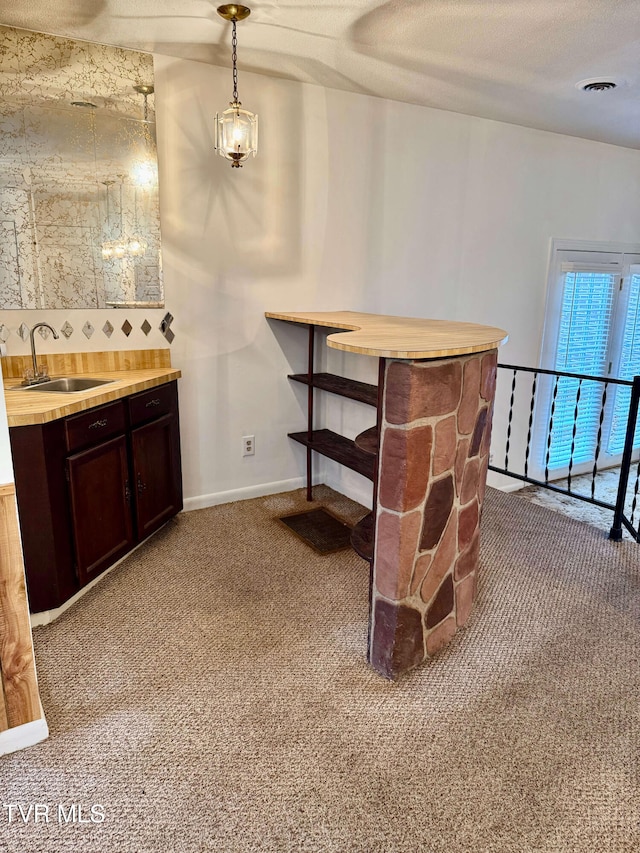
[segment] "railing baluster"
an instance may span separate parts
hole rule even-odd
[[[639,489],[640,481],[640,459],[638,465],[634,487],[634,491],[632,505],[631,509],[630,522],[633,527],[634,517],[637,505],[637,498]]]
[[[582,380],[579,380],[576,396],[576,400],[573,419],[572,440],[571,445],[567,479],[567,489],[570,494],[571,492],[571,485],[573,462],[575,447],[575,443],[577,431],[577,423],[579,411],[579,404],[582,386]]]
[[[513,412],[517,375],[517,368],[513,368],[513,376],[511,389],[510,406],[509,410],[507,432],[505,452],[505,470],[508,470],[508,461],[510,445],[510,441],[512,426]]]
[[[547,440],[547,446],[545,462],[544,479],[545,483],[548,483],[549,477],[549,469],[548,469],[550,458],[550,454],[552,439],[553,422],[557,395],[558,391],[559,376],[557,374],[556,376],[554,384],[548,429]]]
[[[592,473],[591,490],[591,494],[592,500],[595,496],[595,486],[598,469],[598,461],[601,449],[602,429],[605,411],[607,397],[608,381],[604,382],[601,404],[597,437],[594,460],[594,465]]]
[[[533,376],[531,397],[526,449],[525,452],[524,475],[528,477],[528,470],[532,429],[534,412],[536,388],[538,375],[536,371]]]
[[[633,381],[625,439],[618,491],[613,522],[610,532],[609,537],[615,541],[619,541],[622,537],[622,526],[626,521],[624,514],[624,508],[626,500],[626,494],[631,465],[631,460],[633,449],[633,444],[640,400],[640,375],[634,377]],[[635,531],[636,540],[639,532]]]

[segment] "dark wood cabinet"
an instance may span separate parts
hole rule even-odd
[[[128,401],[129,412],[133,501],[138,540],[144,539],[182,509],[182,491],[177,397],[175,390],[175,382],[131,396]]]
[[[122,435],[69,457],[67,463],[73,539],[78,577],[81,586],[86,584],[129,550],[134,545],[134,532],[131,511],[131,494],[126,437]]]
[[[141,427],[134,429],[131,434],[131,446],[134,477],[134,496],[138,534],[141,539],[149,535],[161,526],[181,509],[181,497],[179,485],[179,460],[175,451],[178,445],[176,433],[177,423],[173,415],[168,414]]]
[[[182,493],[177,385],[176,381],[46,424],[11,428],[10,433],[30,608],[34,612],[55,609],[182,509]]]

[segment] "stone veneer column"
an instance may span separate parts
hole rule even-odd
[[[427,361],[389,361],[386,370],[379,457],[377,514],[370,638],[370,662],[377,671],[392,679],[428,658],[444,646],[469,617],[476,594],[481,512],[485,491],[496,375],[497,349],[485,353]]]

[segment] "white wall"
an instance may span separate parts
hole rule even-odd
[[[14,476],[7,420],[6,407],[4,395],[0,395],[0,485],[6,485],[14,482]]]
[[[185,374],[180,384],[185,492],[191,506],[226,497],[297,485],[304,470],[304,450],[286,439],[287,431],[304,428],[306,409],[304,388],[292,388],[285,373],[305,368],[306,337],[303,329],[264,319],[264,310],[357,310],[475,321],[504,327],[511,337],[500,358],[523,364],[537,363],[543,321],[548,254],[551,237],[637,242],[640,228],[640,152],[455,114],[240,72],[240,92],[244,105],[260,114],[260,153],[241,170],[234,170],[212,150],[213,113],[225,108],[231,93],[230,70],[156,55],[155,64],[164,272],[167,308],[175,315],[172,360]],[[348,401],[343,404],[324,395],[319,416],[351,437],[373,423],[373,410]],[[370,358],[330,352],[328,365],[357,378],[376,381],[376,366]],[[345,491],[365,499],[370,489],[362,478],[328,463],[318,474]],[[138,333],[134,341],[115,336],[110,340],[122,348],[160,345]],[[256,435],[256,456],[241,458],[241,436]],[[61,312],[28,312],[28,323],[42,318],[64,322]],[[96,334],[87,348],[107,343]],[[11,335],[9,353],[20,343]],[[68,348],[79,348],[75,335]]]
[[[260,153],[241,170],[234,170],[212,150],[212,115],[225,107],[231,91],[229,70],[165,57],[155,57],[164,259],[167,303],[176,318],[172,360],[185,371],[181,387],[186,495],[207,495],[301,476],[304,452],[285,438],[287,430],[304,428],[305,394],[286,380],[286,371],[305,369],[305,331],[263,319],[264,309],[356,310],[475,321],[504,327],[511,337],[500,358],[524,364],[537,364],[543,322],[548,255],[551,237],[636,242],[640,228],[640,152],[475,118],[244,73],[240,75],[241,100],[260,115]],[[324,394],[325,424],[352,436],[373,423],[374,410],[348,401],[341,405]],[[331,368],[374,383],[377,369],[371,359],[331,352],[327,358]],[[370,490],[359,476],[327,462],[321,475],[345,491],[365,499]],[[256,434],[256,457],[242,460],[240,439],[243,434]]]

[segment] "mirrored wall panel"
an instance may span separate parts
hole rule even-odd
[[[0,31],[0,308],[62,309],[163,306],[163,299],[152,55],[2,27]]]

